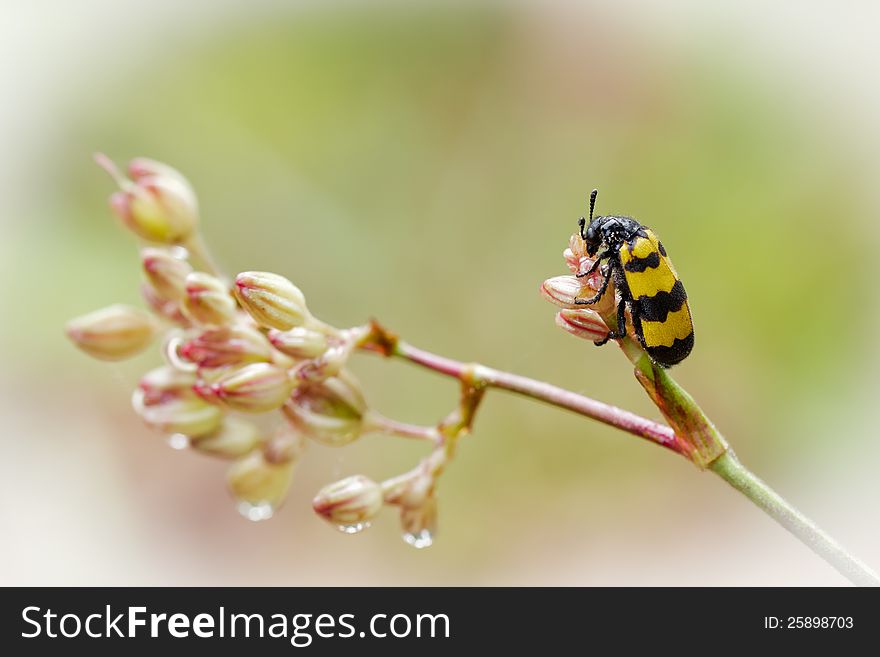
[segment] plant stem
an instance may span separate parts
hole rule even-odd
[[[439,438],[439,433],[436,427],[411,424],[388,418],[374,411],[369,411],[365,418],[365,427],[371,430],[380,431],[401,437],[430,441],[431,442],[438,442]]]
[[[871,569],[849,553],[833,539],[751,472],[739,461],[692,399],[662,370],[647,366],[633,347],[627,354],[636,366],[640,381],[651,394],[653,388],[659,397],[661,410],[675,420],[680,415],[691,417],[690,422],[683,422],[681,426],[688,429],[690,423],[696,421],[699,428],[706,424],[725,450],[708,463],[694,460],[693,437],[680,436],[670,427],[621,409],[547,383],[473,363],[469,364],[429,352],[407,343],[374,322],[358,345],[362,349],[401,359],[472,385],[502,389],[559,407],[599,421],[672,450],[717,474],[790,532],[852,582],[858,585],[879,586],[880,579]],[[670,399],[674,408],[668,409]]]
[[[487,386],[512,392],[578,413],[648,440],[679,453],[684,449],[671,428],[617,407],[609,405],[551,384],[477,364],[468,364],[429,352],[397,339],[391,355],[449,376],[460,379],[469,372],[476,381]]]
[[[730,449],[725,439],[691,396],[669,374],[667,370],[657,366],[641,348],[635,345],[629,337],[622,339],[621,347],[635,367],[634,374],[649,396],[661,412],[684,448],[683,454],[703,470]]]
[[[852,582],[862,586],[880,586],[880,578],[867,566],[849,553],[833,539],[773,490],[763,481],[746,468],[730,450],[712,462],[709,468],[764,511]]]
[[[189,259],[196,268],[219,278],[224,278],[223,274],[220,268],[217,264],[201,233],[197,232],[188,240],[181,245],[189,251]]]

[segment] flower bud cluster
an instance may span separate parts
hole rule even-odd
[[[230,461],[226,483],[242,514],[253,520],[266,519],[283,503],[307,439],[331,447],[346,446],[367,432],[378,430],[434,440],[437,433],[431,426],[423,431],[381,418],[368,407],[360,384],[347,368],[348,359],[370,327],[341,330],[320,322],[308,309],[303,291],[279,274],[257,271],[240,272],[231,282],[212,269],[197,229],[199,217],[197,199],[188,181],[172,167],[141,157],[130,162],[125,177],[108,158],[98,155],[98,163],[111,174],[119,188],[111,197],[111,207],[126,228],[146,243],[140,252],[143,274],[142,293],[150,312],[118,304],[75,319],[66,326],[67,335],[83,352],[102,360],[123,360],[141,352],[161,336],[166,364],[146,372],[132,394],[133,407],[147,427],[167,435],[172,445]],[[436,519],[435,470],[417,468],[418,477],[410,473],[381,484],[359,474],[322,488],[312,503],[317,514],[349,533],[365,528],[386,504],[399,507],[406,540],[419,548],[430,544]],[[249,416],[276,413],[277,429],[268,433]]]
[[[613,281],[609,281],[608,287],[602,298],[589,305],[578,303],[595,296],[602,288],[606,273],[598,267],[594,269],[595,260],[587,254],[584,240],[577,234],[573,234],[570,239],[568,248],[564,250],[563,256],[572,274],[553,277],[544,281],[539,289],[544,298],[560,308],[556,316],[556,325],[575,336],[595,342],[603,339],[609,334],[609,328],[603,318],[615,314],[616,302]]]

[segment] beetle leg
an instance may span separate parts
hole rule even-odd
[[[616,261],[612,257],[607,264],[607,272],[603,287],[603,293],[608,282],[613,275],[621,280],[616,281],[621,297],[617,306],[617,331],[609,330],[608,334],[602,339],[594,342],[595,346],[601,346],[613,339],[617,340],[626,337],[626,304],[629,303],[632,311],[633,303],[628,291],[622,272],[613,268]]]
[[[591,266],[588,271],[576,274],[576,277],[580,278],[588,276],[595,272],[601,263],[601,259],[606,256],[603,254],[596,258],[596,259]]]
[[[626,300],[621,299],[617,309],[617,329],[615,339],[619,339],[626,336],[626,316],[625,312],[626,308]]]
[[[597,346],[602,346],[606,344],[612,337],[612,334],[609,330],[609,333],[603,338],[599,340],[594,341],[594,345]]]
[[[603,338],[594,342],[594,345],[598,346],[602,346],[612,339],[620,339],[626,337],[626,317],[625,313],[626,301],[622,299],[619,303],[617,309],[617,322],[618,324],[617,331],[613,331],[609,330],[608,334]]]
[[[605,276],[602,284],[598,292],[592,297],[588,299],[575,299],[574,302],[577,305],[590,305],[599,301],[604,295],[607,290],[611,277],[609,276]]]

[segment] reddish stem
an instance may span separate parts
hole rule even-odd
[[[386,417],[375,412],[371,412],[369,418],[369,423],[377,430],[403,437],[437,442],[439,438],[439,434],[436,427],[417,425],[396,420]]]
[[[469,364],[432,353],[394,338],[390,349],[373,349],[391,356],[396,356],[436,372],[462,380],[468,380],[536,399],[558,407],[564,408],[651,441],[680,454],[686,454],[678,438],[670,427],[616,407],[550,384],[477,364]]]

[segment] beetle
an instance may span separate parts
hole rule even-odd
[[[633,329],[640,343],[654,362],[667,369],[685,359],[692,350],[694,342],[694,329],[686,292],[660,240],[652,230],[632,217],[615,215],[593,216],[598,190],[594,189],[590,195],[589,222],[581,216],[578,223],[580,236],[585,242],[587,254],[596,259],[588,271],[577,274],[578,278],[588,276],[598,269],[603,276],[603,281],[597,293],[589,299],[574,299],[577,305],[591,305],[602,299],[612,279],[619,296],[617,307],[617,331],[596,342],[597,347],[603,345],[611,339],[620,339],[626,335],[626,308],[629,308]]]

